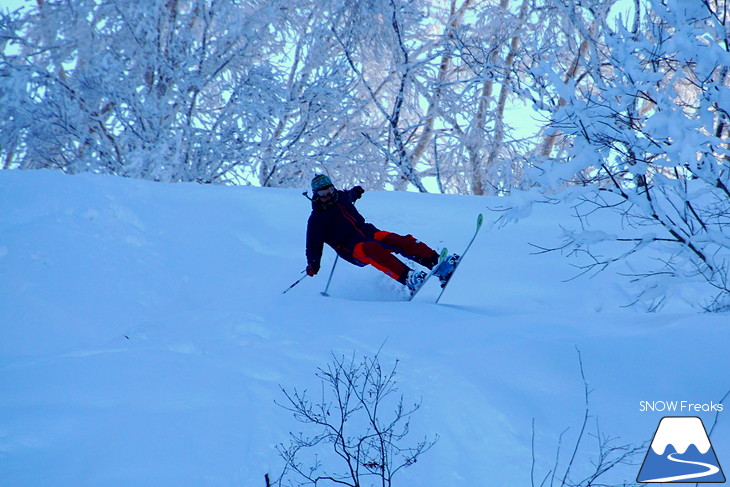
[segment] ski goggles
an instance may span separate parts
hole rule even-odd
[[[335,190],[334,186],[331,185],[316,191],[316,193],[319,198],[323,198],[325,199],[330,197],[334,195],[335,194]]]

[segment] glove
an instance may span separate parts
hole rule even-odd
[[[353,190],[356,196],[356,199],[361,197],[362,195],[365,191],[363,187],[358,185],[353,188]]]
[[[307,265],[306,272],[309,277],[312,277],[318,273],[319,269],[319,265],[314,265],[310,263],[310,264]]]

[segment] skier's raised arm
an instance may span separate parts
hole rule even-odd
[[[358,185],[346,191],[351,202],[354,202],[360,198],[365,191],[363,187]]]

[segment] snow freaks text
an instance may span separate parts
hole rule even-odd
[[[696,403],[684,400],[676,400],[668,401],[661,400],[657,401],[640,401],[639,408],[640,412],[667,412],[688,413],[711,412],[723,412],[723,404],[711,402],[709,403]]]

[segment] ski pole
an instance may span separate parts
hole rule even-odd
[[[329,296],[327,292],[331,282],[335,268],[339,258],[339,253],[336,257],[331,270],[326,286],[325,290],[320,293],[324,296]]]
[[[301,272],[303,273],[301,274],[305,274],[297,280],[286,289],[281,293],[284,294],[286,293],[298,284],[307,277],[306,272],[306,270],[305,270]]]

